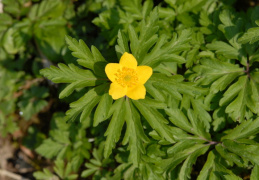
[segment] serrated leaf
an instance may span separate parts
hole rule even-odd
[[[217,152],[224,158],[231,163],[231,166],[233,166],[233,162],[234,163],[240,167],[244,167],[244,161],[237,155],[228,151],[226,151],[228,150],[221,145],[223,144],[217,144],[216,147]]]
[[[213,170],[214,161],[215,157],[215,153],[212,151],[210,152],[209,153],[207,159],[200,172],[198,178],[197,176],[197,180],[202,180],[209,179],[210,174]]]
[[[44,168],[43,171],[44,172],[38,171],[33,173],[33,176],[38,180],[44,180],[48,179],[55,180],[59,180],[59,178],[55,175],[51,173],[48,169]]]
[[[256,27],[252,28],[248,29],[248,30],[243,36],[238,39],[238,42],[243,44],[248,43],[252,44],[258,41],[259,41],[259,27]]]
[[[118,33],[118,38],[117,43],[118,41],[118,45],[115,46],[116,52],[119,53],[120,53],[121,57],[124,53],[125,52],[129,52],[129,48],[128,41],[129,41],[127,37],[125,35],[120,29]]]
[[[134,0],[130,1],[120,0],[120,4],[122,5],[123,9],[133,15],[133,17],[140,19],[142,18],[142,10],[141,6],[142,6],[141,2],[143,1],[139,0]]]
[[[134,166],[138,167],[140,163],[141,155],[144,154],[145,154],[145,149],[143,145],[143,143],[147,143],[149,140],[147,136],[145,134],[140,120],[140,116],[133,105],[129,99],[127,99],[125,103],[125,111],[126,109],[125,115],[127,118],[126,117],[127,128],[123,142],[123,144],[126,144],[129,140],[129,145],[130,153],[129,160],[132,161]]]
[[[198,118],[205,127],[206,128],[205,132],[209,132],[210,127],[210,123],[212,120],[212,119],[205,106],[202,99],[196,99],[190,98],[192,107],[193,107],[193,109]],[[207,134],[207,137],[209,137],[209,134]],[[204,128],[199,127],[202,129]]]
[[[195,132],[195,134],[196,134],[200,137],[202,137],[208,140],[212,139],[211,138],[210,135],[206,130],[204,127],[205,126],[203,122],[204,121],[199,120],[201,119],[197,117],[199,115],[192,110],[193,109],[188,109],[187,111],[187,115],[192,125]]]
[[[67,67],[65,64],[60,63],[59,62],[58,67],[52,66],[49,68],[44,69],[40,71],[41,74],[49,79],[55,83],[71,83],[60,93],[59,98],[63,98],[68,96],[77,88],[81,88],[89,86],[95,86],[101,83],[103,80],[98,79],[92,72],[93,71],[81,69],[76,66],[70,63]]]
[[[192,128],[193,128],[192,126],[186,117],[183,112],[178,109],[166,108],[168,109],[165,109],[166,112],[169,117],[170,121],[175,125],[188,132],[193,133],[194,133]]]
[[[201,65],[194,66],[194,71],[198,73],[202,76],[202,84],[206,85],[212,83],[211,85],[210,92],[215,93],[219,92],[217,91],[222,91],[227,88],[229,84],[233,81],[239,76],[243,74],[244,74],[244,70],[235,65],[226,62],[222,62],[218,60],[214,59],[202,59],[201,61],[200,59]]]
[[[165,35],[160,37],[153,48],[152,48],[151,52],[146,55],[141,63],[141,65],[147,65],[153,67],[157,66],[159,63],[164,62],[176,62],[181,64],[185,62],[184,58],[178,55],[178,53],[189,49],[189,42],[191,39],[191,31],[189,30],[183,30],[179,35],[175,34],[170,42],[167,41],[167,39]]]
[[[226,43],[222,41],[216,41],[212,43],[207,45],[207,48],[211,50],[215,50],[217,52],[215,53],[221,54],[227,58],[232,59],[241,59],[242,56],[238,50],[239,49],[237,49]]]
[[[64,145],[58,143],[50,139],[45,139],[47,140],[44,140],[42,144],[38,147],[36,148],[36,152],[43,156],[48,158],[52,158],[58,155],[58,154],[64,146]]]
[[[125,121],[125,116],[124,118],[125,110],[125,102],[124,98],[122,98],[118,100],[113,104],[113,109],[114,109],[112,118],[106,131],[104,135],[107,136],[104,149],[104,157],[107,158],[108,158],[112,151],[112,150],[115,146],[116,142],[118,142],[120,138],[122,128]]]
[[[103,85],[98,86],[90,90],[82,97],[78,100],[70,104],[70,108],[66,113],[67,119],[73,121],[80,115],[80,120],[81,122],[85,120],[90,114],[93,109],[99,102],[103,94],[106,93],[108,86],[107,84],[103,84]]]
[[[252,136],[258,133],[259,129],[259,118],[258,118],[254,120],[250,120],[244,121],[242,123],[232,130],[226,135],[222,137],[222,140],[226,139],[237,140],[235,139],[249,138],[247,137]]]
[[[40,18],[44,16],[47,17],[53,10],[54,9],[58,6],[60,2],[59,0],[55,1],[50,0],[47,0],[43,1],[39,4],[34,5],[31,9],[29,13],[29,17],[33,20]]]
[[[153,108],[149,107],[142,102],[140,101],[133,101],[133,103],[137,108],[140,112],[145,118],[153,129],[157,131],[159,134],[160,135],[168,141],[171,142],[175,142],[173,135],[170,131],[170,130],[169,126],[166,125],[168,122],[162,115]]]
[[[48,90],[48,89],[44,87],[34,86],[30,88],[30,90],[25,91],[23,96],[22,97],[22,98],[17,104],[20,109],[21,115],[26,119],[24,120],[29,120],[34,114],[39,113],[42,109],[48,105],[47,101],[43,100],[49,95]]]
[[[258,165],[259,165],[259,154],[257,153],[259,150],[259,144],[257,143],[254,145],[247,144],[241,143],[236,142],[232,140],[225,139],[222,141],[222,145],[230,151],[242,157],[243,158],[248,160]]]
[[[97,169],[86,169],[88,170],[84,170],[81,175],[81,177],[85,178],[91,175],[97,171],[99,170]]]
[[[229,103],[227,107],[225,112],[229,114],[235,120],[242,122],[244,119],[245,114],[247,110],[248,107],[252,112],[257,113],[258,109],[255,107],[259,107],[256,99],[252,99],[253,94],[254,94],[251,87],[251,83],[252,83],[247,76],[241,76],[236,83],[232,84],[228,90],[224,93],[223,97],[220,101],[220,106],[223,106]]]
[[[193,96],[205,94],[207,93],[207,90],[203,88],[198,87],[193,83],[187,82],[183,82],[184,78],[183,77],[179,75],[175,75],[170,77],[167,76],[162,74],[154,73],[151,77],[148,82],[153,84],[158,89],[162,89],[166,91],[174,97],[175,99],[180,100],[182,99],[182,95],[180,94],[187,94]]]
[[[108,113],[113,101],[111,97],[108,93],[107,93],[103,95],[100,101],[101,102],[99,102],[94,115],[94,120],[93,125],[95,128],[98,124],[107,119]]]
[[[200,151],[200,149],[203,153],[204,151],[206,152],[209,146],[202,144],[196,144],[190,147],[185,149],[181,149],[181,151],[179,151],[169,158],[161,160],[158,164],[163,171],[163,172],[167,172],[172,170],[173,169],[180,163],[185,159],[191,154],[197,152],[195,151]],[[205,150],[201,150],[202,149],[207,149]]]
[[[190,173],[191,175],[192,169],[192,165],[195,164],[196,161],[198,157],[206,153],[209,148],[209,146],[199,149],[193,153],[189,156],[188,157],[184,162],[181,168],[178,178],[180,180],[186,180],[191,178]]]
[[[199,176],[198,176],[197,180],[211,179],[215,179],[215,180],[220,178],[221,179],[241,180],[242,180],[241,178],[234,174],[231,170],[227,169],[224,165],[221,164],[220,157],[216,151],[214,150],[209,153],[207,160],[205,164],[200,172]]]
[[[81,40],[77,41],[77,40],[69,36],[66,36],[66,42],[68,46],[68,48],[72,51],[72,55],[77,58],[78,58],[77,62],[81,65],[87,68],[92,69],[95,73],[96,74],[104,76],[104,72],[103,72],[99,70],[104,70],[104,66],[106,63],[105,59],[103,57],[96,47],[92,46],[91,48],[91,52],[90,50],[83,40]],[[103,69],[102,67],[103,65]]]

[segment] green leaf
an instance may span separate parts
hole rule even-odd
[[[33,87],[29,89],[31,90],[24,91],[24,95],[23,95],[21,100],[17,104],[20,109],[20,111],[25,120],[29,120],[33,115],[41,111],[44,107],[48,105],[47,101],[44,100],[44,98],[48,97],[49,93],[48,94],[48,89],[44,87],[34,86]]]
[[[0,16],[0,30],[1,28],[0,32],[3,30],[1,29],[6,29],[7,27],[13,23],[13,19],[12,18],[9,14],[5,13],[1,13]]]
[[[75,174],[71,174],[72,172],[72,167],[70,162],[68,162],[65,166],[65,164],[64,160],[57,160],[55,161],[55,165],[54,169],[55,171],[59,176],[59,177],[63,179],[72,180],[77,179],[77,176],[79,175]]]
[[[248,43],[252,44],[258,41],[259,41],[259,27],[256,27],[252,28],[248,29],[248,30],[243,36],[238,39],[238,42],[243,44]]]
[[[37,48],[47,59],[53,62],[59,62],[63,59],[62,54],[61,54],[63,50],[64,52],[65,42],[64,38],[67,33],[66,22],[67,24],[67,22],[63,17],[56,19],[50,19],[42,20],[37,23],[33,26],[33,33]],[[58,31],[55,30],[58,29]]]
[[[107,119],[108,113],[113,101],[111,97],[108,93],[105,93],[102,97],[100,101],[101,102],[99,102],[94,115],[94,120],[93,125],[95,128],[98,124]]]
[[[191,154],[196,152],[198,155],[200,152],[204,153],[208,150],[209,146],[208,145],[200,144],[196,144],[188,148],[184,149],[179,149],[179,151],[178,151],[169,158],[161,160],[158,164],[163,171],[163,172],[167,172],[172,170],[185,159]],[[195,151],[199,151],[199,153],[197,152]],[[187,162],[188,164],[188,161]]]
[[[133,101],[133,103],[137,108],[139,111],[145,118],[153,129],[157,131],[162,138],[164,138],[168,141],[173,143],[174,142],[175,142],[173,135],[168,125],[168,121],[155,109],[151,107],[149,107],[141,101]]]
[[[258,100],[252,98],[254,94],[252,87],[253,83],[253,82],[248,80],[250,79],[246,76],[241,76],[236,83],[232,84],[228,90],[224,93],[223,97],[220,101],[220,106],[223,106],[229,104],[227,107],[225,112],[229,114],[233,119],[238,121],[240,122],[244,121],[243,120],[248,107],[253,113],[258,113]]]
[[[180,100],[182,99],[182,95],[180,94],[187,94],[191,96],[202,95],[206,94],[207,92],[207,90],[199,87],[196,87],[194,83],[188,82],[183,82],[184,78],[180,75],[176,75],[169,77],[165,75],[158,73],[154,73],[148,81],[148,82],[153,84],[157,89],[162,89],[166,91],[174,97],[175,99]]]
[[[118,41],[117,39],[118,45],[115,46],[116,52],[120,54],[121,57],[124,53],[125,52],[129,52],[129,48],[128,41],[129,41],[125,34],[120,30],[119,29],[118,36]]]
[[[67,118],[70,121],[74,121],[80,114],[80,120],[81,122],[87,119],[94,107],[98,104],[101,99],[101,96],[105,93],[106,93],[108,86],[107,84],[103,84],[103,85],[98,86],[90,90],[82,97],[78,100],[70,104],[70,109],[66,112]]]
[[[227,169],[224,165],[221,164],[221,159],[217,152],[214,150],[209,153],[207,160],[205,164],[200,172],[199,176],[198,176],[197,180],[212,179],[216,179],[214,180],[221,179],[225,179],[238,180],[242,180],[241,178],[234,174],[231,170]]]
[[[236,142],[232,140],[231,140],[226,139],[222,141],[222,146],[223,146],[230,151],[242,157],[243,158],[248,160],[258,165],[259,165],[259,154],[257,153],[259,150],[259,144],[257,143],[254,144],[256,145],[252,145],[243,143]]]
[[[216,144],[216,149],[218,153],[230,163],[231,163],[231,166],[233,166],[233,162],[234,163],[240,167],[244,167],[244,161],[237,155],[228,151],[225,147],[222,146],[222,144],[218,144],[217,146]]]
[[[257,134],[259,130],[259,118],[258,118],[254,120],[250,120],[244,121],[242,123],[232,130],[226,135],[221,138],[222,140],[227,139],[234,140],[238,139],[247,138],[249,137]]]
[[[198,178],[197,176],[197,180],[202,180],[209,179],[209,177],[211,173],[213,170],[214,163],[215,157],[215,153],[212,151],[210,151],[208,155],[207,159],[200,172]]]
[[[45,139],[47,140],[44,140],[42,144],[40,146],[36,148],[36,152],[43,156],[47,158],[52,158],[58,155],[60,151],[64,148],[64,145],[62,144],[60,144],[50,139]]]
[[[4,33],[2,37],[0,38],[2,42],[0,43],[4,45],[2,46],[8,54],[16,54],[19,52],[24,51],[25,47],[24,47],[30,38],[31,37],[30,26],[30,22],[25,20],[24,21],[15,23],[12,27],[8,28]],[[15,26],[16,24],[16,28]]]
[[[257,180],[259,176],[259,165],[255,165],[252,171],[250,178],[250,180]]]
[[[193,128],[191,124],[182,111],[178,109],[168,108],[164,110],[166,111],[166,112],[169,117],[169,119],[173,124],[190,133],[196,133],[193,130]]]
[[[96,73],[94,74],[100,75],[105,77],[106,76],[104,72],[104,66],[106,63],[105,59],[103,57],[96,47],[92,46],[91,48],[91,52],[90,50],[84,42],[85,41],[81,40],[77,41],[77,40],[70,37],[71,36],[66,36],[66,42],[70,50],[73,51],[72,54],[74,57],[78,58],[77,62],[81,65],[87,68],[91,69]]]
[[[215,50],[217,52],[215,53],[221,54],[227,58],[232,59],[240,59],[241,61],[242,55],[243,54],[240,54],[239,50],[233,47],[227,43],[220,41],[216,41],[212,43],[207,45],[207,48],[211,50]]]
[[[95,86],[101,83],[102,81],[91,72],[93,71],[81,69],[76,66],[70,63],[67,67],[65,64],[60,63],[59,62],[58,67],[52,66],[49,68],[44,69],[40,71],[41,74],[49,79],[55,83],[71,83],[60,93],[59,98],[63,98],[69,96],[75,89],[90,86]]]
[[[86,169],[88,170],[84,170],[81,175],[81,177],[85,178],[88,177],[93,174],[97,171],[99,170],[97,169]]]
[[[143,65],[147,65],[153,67],[157,66],[159,63],[164,62],[176,62],[181,64],[185,62],[185,59],[181,56],[177,55],[181,52],[189,49],[189,42],[191,39],[191,31],[189,30],[183,30],[178,36],[175,32],[172,39],[169,43],[165,35],[160,37],[157,41],[155,45],[150,52],[144,57],[142,62],[139,64]]]
[[[58,180],[58,177],[50,172],[48,169],[44,168],[43,171],[44,172],[38,171],[33,173],[33,176],[38,180],[48,180],[46,179]]]
[[[225,90],[237,77],[243,74],[244,74],[244,70],[236,65],[231,64],[226,62],[222,62],[218,60],[214,59],[204,59],[200,60],[201,65],[198,65],[194,67],[194,71],[198,73],[201,77],[201,83],[205,85],[210,84],[211,84],[210,91],[210,92],[215,93]]]
[[[196,161],[198,157],[204,154],[208,151],[209,147],[208,145],[207,147],[206,147],[199,149],[190,155],[188,157],[183,164],[180,171],[178,179],[181,180],[186,180],[191,178],[191,175],[190,177],[192,170],[192,165],[195,164]]]
[[[104,135],[107,136],[104,149],[104,157],[106,158],[110,157],[109,156],[112,152],[112,150],[115,146],[116,142],[118,142],[120,138],[122,128],[125,121],[124,115],[125,113],[125,102],[124,98],[121,98],[114,103],[112,108],[111,109],[113,115],[108,127]]]
[[[196,135],[205,139],[210,140],[210,135],[206,130],[204,127],[204,122],[200,120],[200,116],[198,119],[197,114],[200,114],[190,109],[189,108],[187,112],[189,120],[187,118],[181,110],[174,108],[168,108],[164,110],[166,111],[166,112],[169,116],[170,121],[175,125],[188,132]]]
[[[187,115],[192,125],[195,132],[195,134],[196,134],[200,137],[202,137],[208,140],[212,139],[211,138],[210,135],[207,130],[203,127],[205,126],[203,121],[199,120],[201,119],[197,117],[199,115],[192,110],[192,109],[188,109],[187,111]]]
[[[134,0],[130,1],[120,0],[120,3],[124,10],[133,15],[133,17],[140,19],[142,18],[142,9],[141,5],[142,7],[141,2],[143,1],[139,0]]]
[[[145,149],[143,144],[148,142],[149,140],[147,136],[145,134],[140,120],[140,116],[133,105],[129,99],[127,99],[125,103],[125,111],[126,109],[125,115],[127,118],[126,117],[127,128],[123,142],[124,146],[129,140],[129,145],[130,153],[129,160],[132,161],[134,166],[138,167],[140,163],[142,153],[143,154],[145,154]]]
[[[35,20],[41,18],[45,16],[46,17],[48,17],[60,3],[60,0],[54,1],[50,0],[47,0],[43,1],[39,4],[35,4],[31,9],[28,16],[33,20]]]

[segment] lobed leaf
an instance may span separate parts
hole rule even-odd
[[[144,57],[142,62],[140,63],[143,65],[147,65],[153,67],[157,66],[159,63],[164,62],[176,62],[181,64],[185,62],[185,59],[181,56],[177,55],[181,52],[190,48],[189,43],[191,35],[191,31],[189,30],[183,30],[179,35],[179,36],[175,33],[171,41],[169,43],[165,35],[160,37],[150,52]]]
[[[259,144],[254,142],[252,143],[254,144],[249,144],[240,142],[236,142],[232,140],[224,139],[222,142],[222,146],[223,146],[230,151],[242,157],[243,158],[248,160],[258,165],[259,165],[259,154],[257,153],[259,150]]]
[[[99,102],[94,115],[94,120],[93,125],[95,128],[98,124],[107,119],[108,113],[113,101],[111,97],[108,93],[105,93],[101,98],[100,102]]]
[[[142,154],[145,154],[145,148],[143,144],[149,142],[149,138],[145,135],[140,119],[140,115],[139,114],[133,105],[132,102],[127,99],[125,103],[125,108],[126,112],[125,112],[127,127],[125,135],[123,142],[124,145],[129,142],[129,146],[130,152],[129,160],[132,161],[134,166],[138,167],[140,163]]]
[[[257,134],[259,130],[259,118],[254,119],[256,120],[250,120],[244,121],[239,125],[232,130],[226,135],[221,138],[222,140],[227,139],[234,140],[238,139],[247,138],[249,137]]]
[[[56,142],[50,139],[45,139],[47,140],[44,140],[42,144],[38,147],[36,148],[36,152],[40,154],[45,157],[50,158],[50,159],[58,155],[60,152],[64,147],[64,145]]]
[[[74,57],[78,58],[77,62],[81,65],[92,70],[97,74],[105,77],[104,68],[104,66],[106,63],[105,59],[103,57],[96,47],[92,46],[91,48],[91,52],[90,50],[83,40],[81,40],[77,41],[77,40],[69,36],[66,36],[66,42],[70,50],[73,51],[72,54]]]
[[[257,93],[256,90],[252,89],[253,83],[253,81],[249,81],[249,78],[246,76],[241,76],[236,83],[232,84],[229,88],[224,94],[222,99],[221,99],[219,103],[221,107],[229,103],[227,107],[225,112],[229,114],[235,120],[242,122],[244,118],[246,112],[248,107],[253,113],[258,113],[258,99],[252,99],[253,95]]]
[[[248,29],[248,30],[243,36],[238,39],[238,42],[242,44],[243,44],[247,43],[252,44],[258,41],[259,41],[259,27],[256,27],[252,28]]]
[[[197,87],[196,87],[194,83],[187,82],[183,82],[184,78],[180,75],[176,75],[169,77],[165,75],[156,73],[154,73],[149,80],[149,83],[151,83],[158,89],[162,89],[166,91],[176,99],[179,100],[183,99],[181,94],[187,94],[191,96],[202,95],[206,94],[207,92],[207,90],[203,88]]]
[[[70,63],[67,67],[65,64],[60,63],[59,62],[58,67],[52,66],[49,68],[44,69],[40,71],[41,74],[49,79],[55,83],[71,83],[60,93],[59,98],[63,98],[69,96],[75,89],[90,86],[95,86],[106,80],[104,79],[102,80],[95,75],[92,71],[88,70],[81,69],[76,66]]]
[[[153,129],[157,131],[161,137],[166,139],[168,141],[173,143],[175,141],[173,137],[173,132],[171,132],[170,128],[165,124],[168,124],[168,122],[158,111],[151,107],[149,107],[146,105],[141,101],[133,101],[133,103],[137,108],[139,111],[145,118]]]
[[[225,179],[238,180],[242,180],[241,178],[236,175],[230,170],[222,164],[221,163],[221,159],[217,152],[214,150],[209,153],[207,160],[205,164],[200,172],[199,177],[198,175],[197,180],[212,179]]]
[[[185,159],[190,155],[193,153],[194,153],[198,156],[199,153],[203,154],[208,150],[209,146],[202,144],[196,144],[192,146],[185,149],[183,149],[174,154],[169,158],[161,160],[158,164],[163,171],[166,172],[171,171],[173,169]],[[197,152],[198,151],[200,152]]]
[[[199,65],[195,66],[193,70],[198,73],[202,76],[201,83],[207,85],[207,84],[211,84],[210,92],[215,93],[225,90],[237,77],[243,74],[244,74],[244,70],[235,65],[225,62],[220,61],[215,59],[203,59],[201,60],[200,61],[201,65]]]
[[[125,110],[125,101],[123,97],[115,102],[110,110],[113,115],[108,127],[104,135],[108,137],[107,138],[105,142],[104,153],[104,157],[107,158],[108,158],[112,151],[112,150],[115,146],[116,142],[118,142],[120,138],[121,134],[121,131],[125,121],[125,116],[124,118]]]
[[[90,90],[82,97],[78,100],[70,104],[70,108],[66,113],[66,118],[70,121],[75,121],[78,116],[80,115],[80,118],[79,118],[81,122],[87,119],[94,107],[98,104],[101,99],[101,96],[106,93],[108,86],[107,88],[107,84],[103,84],[101,85],[96,87]]]

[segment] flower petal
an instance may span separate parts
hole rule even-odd
[[[134,88],[130,89],[129,89],[126,95],[130,98],[134,100],[143,99],[145,98],[146,93],[146,89],[144,85],[139,85]]]
[[[136,70],[139,81],[139,84],[145,84],[146,82],[151,76],[153,72],[152,68],[148,66],[138,66]]]
[[[122,55],[122,56],[119,63],[121,64],[119,65],[121,65],[128,68],[136,69],[137,67],[137,61],[133,55],[126,52]]]
[[[111,63],[107,64],[105,68],[105,72],[108,78],[113,82],[114,82],[116,77],[115,74],[121,67],[121,65],[117,63]]]
[[[114,100],[118,99],[126,95],[127,91],[127,88],[125,88],[119,85],[118,83],[114,82],[112,83],[111,83],[109,91],[109,95],[111,95]]]

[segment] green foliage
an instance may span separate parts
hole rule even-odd
[[[23,116],[25,120],[29,120],[32,116],[40,111],[48,104],[47,101],[43,100],[45,98],[49,95],[48,93],[48,89],[44,87],[37,87],[33,86],[30,90],[26,90],[23,95],[21,99],[17,104],[19,106],[21,115]]]
[[[32,1],[22,0],[3,0],[3,13],[0,13],[0,128],[1,136],[10,135],[18,130],[27,135],[21,139],[22,144],[43,158],[36,158],[53,165],[35,168],[34,177],[39,180],[52,179],[124,179],[128,180],[139,179],[177,179],[181,180],[196,179],[241,179],[248,176],[253,180],[258,179],[259,169],[258,143],[259,121],[259,7],[254,7],[244,12],[240,12],[231,7],[235,1],[203,0],[166,0],[161,2],[148,0],[91,0],[87,1],[51,0]],[[139,65],[151,66],[153,74],[145,84],[146,92],[145,99],[135,100],[125,97],[115,100],[109,95],[110,82],[105,72],[105,66],[109,63],[117,63],[125,52],[133,54]]]

